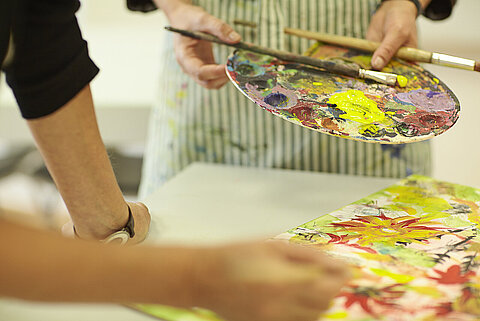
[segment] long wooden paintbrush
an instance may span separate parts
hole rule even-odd
[[[405,77],[391,73],[386,73],[363,69],[355,64],[346,64],[327,60],[323,60],[306,56],[294,54],[290,52],[277,50],[245,42],[240,42],[232,44],[225,42],[214,36],[206,33],[179,29],[167,25],[166,30],[178,33],[184,36],[221,44],[262,54],[270,55],[285,61],[290,61],[320,68],[329,72],[352,77],[357,78],[369,79],[381,83],[393,86],[398,85],[404,87],[405,85],[404,81]]]
[[[405,47],[401,47],[394,56],[402,59],[412,61],[436,64],[444,66],[457,68],[480,72],[480,62],[473,60],[435,52],[431,52],[415,48]],[[358,49],[370,52],[374,52],[380,45],[381,43],[358,38],[340,36],[304,30],[292,28],[284,28],[284,33],[308,39],[315,40],[346,47]]]
[[[405,47],[401,47],[394,56],[408,61],[428,63],[468,70],[480,72],[480,62],[470,59],[463,58],[441,53],[431,52],[415,48]],[[362,50],[369,52],[374,52],[380,45],[380,43],[359,38],[341,36],[293,28],[284,28],[284,33],[297,36],[303,38],[320,41],[331,44]],[[256,27],[256,23],[240,20],[234,20],[234,24],[244,25],[254,28]]]

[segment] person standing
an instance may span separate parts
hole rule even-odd
[[[277,242],[255,242],[206,248],[193,248],[169,246],[121,246],[105,242],[128,239],[127,244],[136,244],[145,238],[150,222],[149,210],[142,204],[125,201],[117,184],[97,127],[89,84],[99,70],[89,58],[86,42],[82,38],[75,16],[80,4],[78,0],[1,0],[0,5],[0,61],[8,82],[56,184],[66,204],[75,226],[76,238],[66,238],[55,232],[34,229],[0,218],[0,296],[47,302],[159,303],[183,307],[197,306],[212,309],[230,321],[287,321],[292,320],[315,321],[349,277],[345,266],[318,251]]]
[[[230,48],[167,33],[162,48],[159,93],[150,121],[140,191],[140,196],[145,197],[193,161],[268,168],[282,168],[356,175],[402,177],[415,173],[428,175],[430,171],[430,146],[428,141],[396,146],[364,143],[321,134],[285,121],[257,107],[232,85],[228,83],[223,64],[227,59]],[[243,40],[264,46],[299,53],[305,52],[312,43],[307,40],[283,34],[283,27],[289,27],[382,41],[381,47],[375,52],[372,63],[377,70],[382,68],[401,45],[417,46],[416,17],[423,11],[431,19],[443,19],[449,15],[455,1],[447,0],[389,0],[380,2],[376,0],[195,0],[128,0],[129,8],[147,12],[159,8],[163,10],[170,24],[174,27],[210,33],[228,42]],[[238,26],[232,27],[235,19],[254,21],[258,27]]]

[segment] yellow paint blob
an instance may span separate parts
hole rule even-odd
[[[423,286],[409,286],[409,289],[418,293],[429,296],[434,298],[438,298],[442,297],[442,293],[436,288],[435,287]]]
[[[347,90],[349,91],[334,94],[329,98],[328,103],[335,104],[338,108],[346,113],[339,116],[344,119],[349,119],[364,124],[370,124],[376,122],[382,122],[385,118],[385,113],[378,108],[376,102],[366,97],[362,91],[358,90]]]
[[[399,75],[397,77],[397,83],[398,83],[401,88],[402,86],[402,88],[406,86],[408,82],[408,80],[405,76]]]
[[[399,274],[384,270],[383,269],[371,268],[371,271],[380,276],[385,276],[390,278],[399,283],[406,283],[410,282],[415,279],[415,277],[408,275]]]
[[[346,311],[337,311],[339,312],[335,312],[327,314],[322,315],[323,318],[337,320],[345,319],[348,315]]]
[[[318,86],[324,85],[320,82],[313,82],[313,85]]]
[[[375,137],[381,129],[380,127],[374,124],[369,124],[367,125],[363,125],[358,129],[359,133],[365,136]]]
[[[183,99],[187,96],[187,92],[184,90],[179,90],[178,92],[177,90],[176,97],[178,99]]]
[[[380,254],[368,253],[358,252],[357,254],[362,257],[368,260],[371,260],[379,262],[390,262],[393,260],[391,256],[387,255]]]

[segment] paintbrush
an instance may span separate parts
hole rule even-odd
[[[428,63],[468,70],[480,72],[480,62],[470,59],[463,58],[441,53],[431,52],[415,48],[407,47],[401,47],[394,56],[408,61]],[[358,38],[334,35],[330,34],[292,28],[284,28],[284,33],[308,39],[320,41],[331,44],[362,50],[369,52],[374,52],[380,45],[381,43]],[[254,28],[256,27],[256,23],[242,20],[234,20],[234,24],[244,25]]]
[[[250,51],[275,57],[281,60],[294,62],[316,67],[320,68],[329,72],[356,78],[369,79],[384,84],[393,86],[397,84],[403,87],[405,86],[405,77],[391,73],[386,73],[363,69],[355,64],[346,64],[338,62],[314,58],[295,54],[290,52],[272,49],[245,42],[240,42],[232,44],[225,42],[214,36],[206,33],[179,29],[167,25],[166,30],[178,33],[184,36],[230,46],[236,48]]]
[[[428,63],[468,70],[480,72],[480,62],[473,60],[440,53],[432,52],[415,48],[407,47],[401,47],[394,56],[409,61]],[[380,45],[381,43],[358,38],[340,36],[303,30],[291,28],[284,28],[284,32],[287,34],[293,35],[304,38],[315,40],[346,47],[358,49],[370,52],[374,52]]]

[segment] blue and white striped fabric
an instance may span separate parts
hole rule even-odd
[[[428,175],[430,171],[430,145],[426,142],[403,145],[384,145],[364,143],[333,137],[306,129],[283,120],[263,110],[250,101],[230,83],[219,91],[203,89],[182,72],[175,60],[170,33],[166,38],[161,55],[162,69],[157,103],[152,114],[146,151],[140,191],[140,197],[145,197],[189,164],[196,161],[271,168],[282,168],[359,175],[394,177],[403,177],[413,173]],[[234,26],[244,40],[265,46],[300,53],[305,52],[314,42],[282,33],[284,26],[357,37],[365,37],[371,15],[377,4],[376,0],[196,0],[192,1],[207,11],[233,25],[234,18],[257,22],[257,27]],[[214,49],[218,62],[224,63],[232,48],[218,46]]]

